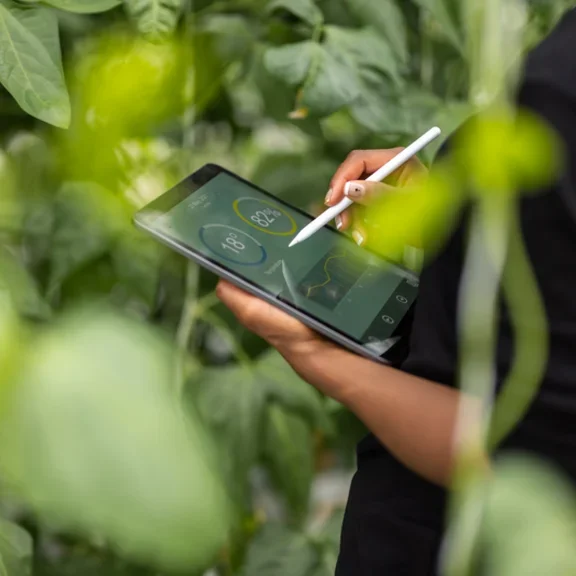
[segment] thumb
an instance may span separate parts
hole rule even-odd
[[[368,204],[375,200],[382,195],[394,191],[395,187],[380,182],[364,181],[350,181],[345,184],[344,192],[345,196],[358,203],[363,204]]]

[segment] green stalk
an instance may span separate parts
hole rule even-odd
[[[194,262],[187,262],[186,273],[185,296],[180,319],[176,335],[176,340],[177,354],[175,372],[175,391],[178,398],[182,397],[183,392],[188,376],[187,366],[189,358],[189,345],[195,322],[197,316],[199,268]]]
[[[445,545],[444,572],[447,576],[467,576],[472,574],[477,554],[477,545],[483,516],[488,467],[484,456],[487,427],[495,393],[494,353],[497,333],[498,298],[500,282],[506,260],[508,232],[512,203],[509,195],[480,199],[472,214],[468,248],[460,294],[459,311],[461,352],[459,376],[460,387],[463,398],[459,405],[456,429],[456,467],[449,511],[451,521]]]
[[[514,213],[511,223],[510,245],[508,260],[503,279],[504,296],[512,325],[514,329],[515,347],[514,362],[500,392],[498,400],[494,409],[488,439],[489,448],[493,450],[512,430],[525,415],[538,392],[546,369],[549,345],[549,336],[545,308],[533,270],[523,241],[519,215]]]

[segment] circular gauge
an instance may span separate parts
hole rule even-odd
[[[248,234],[238,229],[231,226],[219,224],[209,224],[202,227],[199,232],[200,239],[206,248],[223,260],[234,263],[239,265],[252,266],[260,265],[266,260],[267,256],[265,249],[258,241]]]
[[[245,223],[265,233],[278,236],[289,236],[294,234],[297,229],[297,225],[294,219],[286,210],[276,203],[266,200],[250,197],[243,197],[234,201],[233,206],[235,212]]]

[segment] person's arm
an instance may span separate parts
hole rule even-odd
[[[324,352],[315,358],[308,358],[306,362],[312,365],[305,370],[307,378],[317,387],[323,390],[348,407],[370,430],[393,455],[406,466],[429,481],[445,486],[449,485],[452,473],[454,440],[458,405],[461,395],[457,390],[397,370],[335,348],[332,354]],[[296,367],[303,363],[291,351],[280,348],[287,361]]]
[[[270,342],[303,378],[321,391],[347,406],[405,466],[432,482],[447,486],[451,479],[454,438],[458,405],[461,395],[455,390],[439,384],[407,374],[356,355],[320,338],[313,332],[294,319],[273,306],[256,298],[229,284],[221,282],[218,289],[218,295],[244,325]]]

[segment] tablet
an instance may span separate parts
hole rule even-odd
[[[412,312],[420,283],[416,274],[356,244],[346,236],[329,227],[322,229],[306,241],[291,248],[288,244],[298,232],[312,220],[311,216],[274,196],[220,166],[209,164],[200,169],[138,212],[134,220],[136,225],[175,250],[226,280],[278,307],[326,337],[354,352],[381,362],[396,364],[404,359],[407,349]]]

